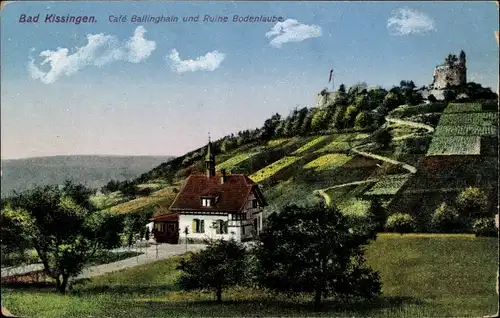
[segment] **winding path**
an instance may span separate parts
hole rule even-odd
[[[405,169],[410,173],[413,174],[417,172],[417,168],[413,166],[403,162],[392,159],[391,158],[375,154],[359,150],[360,149],[369,145],[373,145],[373,143],[367,144],[352,148],[351,152],[371,159],[375,159],[381,161],[400,166]],[[331,199],[329,195],[325,192],[332,189],[344,187],[353,185],[357,185],[366,183],[377,182],[383,179],[386,180],[391,178],[389,177],[383,177],[377,178],[370,179],[351,182],[333,186],[331,187],[315,190],[312,193],[317,194],[324,198],[326,204],[329,205],[331,204]],[[412,127],[426,130],[430,133],[434,132],[434,127],[424,124],[411,121],[394,118],[389,116],[385,116],[386,123],[383,125],[385,126],[389,123],[393,123],[397,124],[406,125]],[[413,137],[416,134],[413,133],[395,138],[392,140],[401,140]]]

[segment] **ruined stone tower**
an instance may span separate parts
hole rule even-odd
[[[464,52],[465,51],[461,51],[458,58],[454,55],[449,55],[444,63],[435,67],[434,74],[434,78],[433,82],[431,86],[434,89],[444,89],[448,86],[461,86],[467,84],[466,69],[466,56]]]

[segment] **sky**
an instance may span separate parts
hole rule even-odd
[[[498,48],[493,32],[498,29],[498,13],[494,2],[213,2],[78,2],[28,2],[7,3],[1,10],[1,158],[6,159],[42,156],[88,154],[113,155],[181,155],[206,144],[209,132],[213,140],[241,130],[259,128],[265,120],[277,112],[285,116],[295,107],[314,107],[318,93],[323,89],[365,82],[370,86],[378,85],[389,88],[403,80],[413,80],[418,87],[431,84],[434,67],[442,63],[447,55],[464,50],[467,55],[468,80],[496,89],[498,82]],[[136,21],[140,17],[177,17],[177,22]],[[232,21],[235,15],[240,18],[264,16],[271,21]],[[56,22],[57,17],[78,16],[80,22]],[[203,21],[205,17],[227,17],[227,22]],[[334,69],[333,84],[328,82],[330,69]],[[198,21],[184,22],[183,17],[197,17]]]

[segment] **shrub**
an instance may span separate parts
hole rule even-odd
[[[442,203],[436,210],[433,215],[431,222],[433,230],[444,233],[449,233],[464,232],[465,228],[464,220],[460,216],[458,212],[455,208],[451,206],[446,203]]]
[[[388,217],[385,227],[386,231],[393,232],[401,233],[401,234],[405,233],[409,233],[415,231],[416,227],[415,221],[411,215],[403,213],[395,213]]]
[[[367,212],[367,216],[374,226],[376,231],[382,231],[386,223],[388,218],[386,209],[383,207],[381,202],[379,199],[375,198],[370,202],[370,206]]]
[[[496,236],[498,235],[497,230],[495,226],[495,222],[494,218],[480,218],[476,220],[475,219],[473,226],[473,232],[474,232],[476,236]]]
[[[383,147],[387,147],[390,143],[392,140],[392,135],[386,130],[379,129],[374,133],[373,137],[376,143],[383,146]]]
[[[487,198],[483,191],[479,188],[475,187],[469,187],[464,190],[458,195],[456,200],[458,205],[460,214],[464,217],[474,219],[485,216],[487,203]]]

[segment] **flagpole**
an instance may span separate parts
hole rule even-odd
[[[334,82],[334,74],[335,76],[334,72],[332,72],[332,92],[334,92],[334,87],[335,89]],[[333,67],[332,70],[333,71]]]

